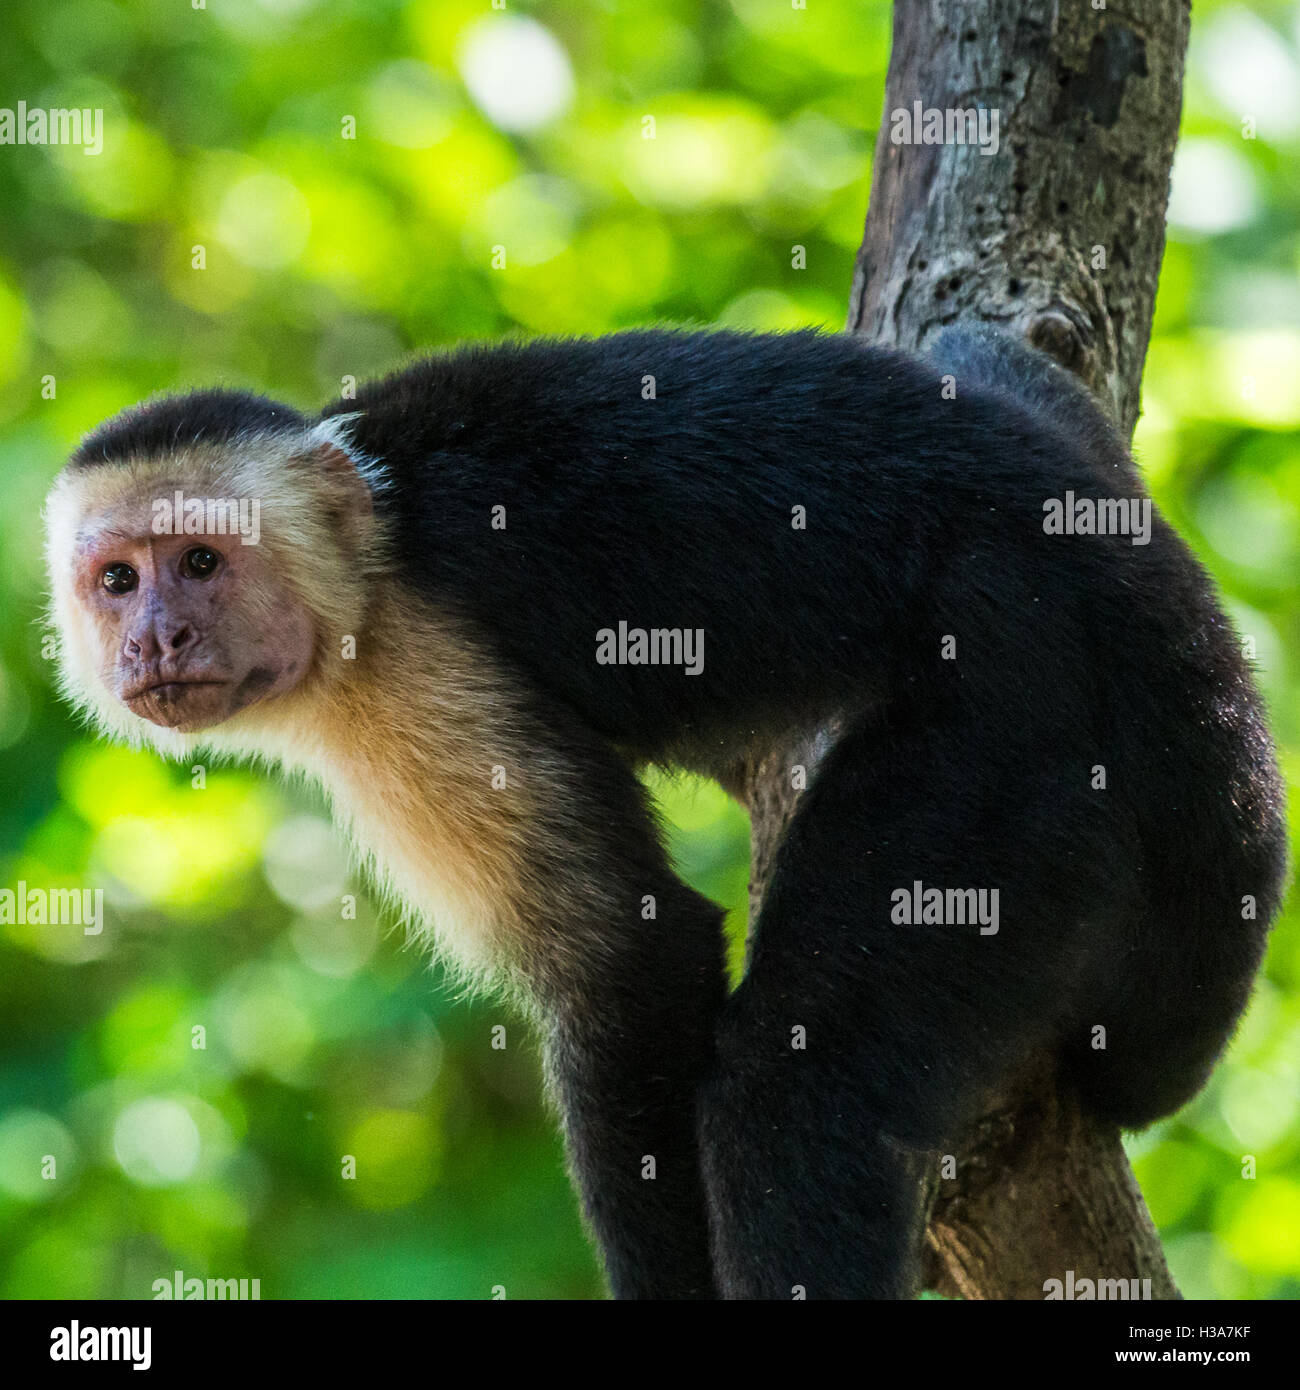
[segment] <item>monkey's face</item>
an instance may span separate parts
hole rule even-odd
[[[242,747],[291,718],[299,699],[332,687],[347,643],[365,625],[366,584],[380,540],[369,486],[339,442],[340,421],[294,421],[258,431],[257,418],[231,441],[197,438],[218,408],[251,409],[245,398],[211,394],[169,399],[126,412],[103,428],[127,434],[120,461],[105,453],[102,440],[86,458],[74,458],[58,477],[46,503],[46,549],[61,688],[104,732],[176,757],[191,752],[197,741]],[[310,718],[299,709],[298,725],[310,728]],[[180,441],[159,450],[158,436]],[[264,402],[262,415],[283,409]]]
[[[73,592],[101,681],[130,712],[164,728],[190,733],[220,724],[256,702],[272,698],[298,686],[311,666],[316,632],[310,612],[276,578],[262,551],[237,534],[153,534],[153,513],[127,508],[89,521],[81,530],[73,557]]]
[[[318,625],[275,556],[275,543],[256,526],[240,525],[241,509],[229,505],[230,494],[196,492],[195,484],[211,481],[196,467],[185,473],[142,468],[99,471],[56,491],[51,506],[49,551],[65,688],[105,726],[129,738],[177,749],[146,734],[142,721],[173,736],[214,728],[254,705],[294,690],[312,669]],[[261,514],[244,509],[243,520]]]

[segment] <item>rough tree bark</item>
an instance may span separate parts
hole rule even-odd
[[[1189,15],[1188,0],[1121,0],[1063,5],[1047,0],[896,0],[889,72],[864,240],[853,276],[848,329],[903,348],[922,349],[937,328],[960,318],[989,319],[1021,333],[1084,379],[1129,434],[1135,423],[1162,251],[1169,175],[1177,133]],[[932,1189],[925,1285],[948,1295],[970,1298],[1042,1298],[1044,1281],[1073,1269],[1077,1277],[1150,1279],[1153,1298],[1179,1297],[1116,1130],[1084,1115],[1071,1089],[1045,1057],[1008,1087],[959,1147],[957,1179],[939,1181],[932,1156],[918,1157],[918,1180]],[[746,791],[754,826],[750,921],[756,920],[772,852],[794,807],[788,768],[814,765],[833,740],[834,730],[812,730],[747,769]],[[968,144],[892,144],[890,112],[984,107],[998,113],[999,150],[991,156]]]

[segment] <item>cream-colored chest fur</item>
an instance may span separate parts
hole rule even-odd
[[[423,615],[414,621],[409,607],[388,598],[370,620],[357,638],[355,659],[339,659],[331,673],[275,721],[284,732],[266,751],[321,781],[339,818],[372,866],[378,883],[404,905],[412,925],[461,966],[477,972],[507,963],[527,912],[522,887],[525,859],[543,823],[520,775],[527,755],[512,698],[490,677],[488,661],[450,624]]]

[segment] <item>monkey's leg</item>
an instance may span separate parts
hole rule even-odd
[[[1060,927],[1061,876],[1040,831],[1049,779],[1009,732],[960,716],[945,727],[894,733],[852,732],[831,752],[799,808],[780,852],[757,927],[749,972],[720,1017],[716,1061],[701,1093],[702,1158],[714,1229],[715,1271],[723,1297],[911,1297],[918,1291],[923,1216],[920,1174],[927,1171],[980,1099],[1022,1055],[1051,1043],[1058,1008],[1070,991],[1070,932]],[[997,931],[983,934],[975,909],[964,924],[904,920],[899,898],[911,910],[918,881],[925,887],[985,890],[1001,891]]]
[[[676,880],[659,843],[644,788],[611,753],[586,751],[578,784],[564,797],[563,824],[552,823],[564,856],[540,870],[562,912],[531,947],[530,982],[545,1022],[547,1068],[560,1106],[570,1158],[588,1221],[601,1245],[612,1292],[619,1298],[715,1298],[695,1121],[698,1087],[712,1052],[713,1031],[726,988],[720,909]]]

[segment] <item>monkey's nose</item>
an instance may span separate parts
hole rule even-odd
[[[173,625],[147,625],[128,635],[124,645],[125,655],[132,660],[152,660],[183,652],[194,645],[198,639],[198,633],[188,621],[181,621]]]

